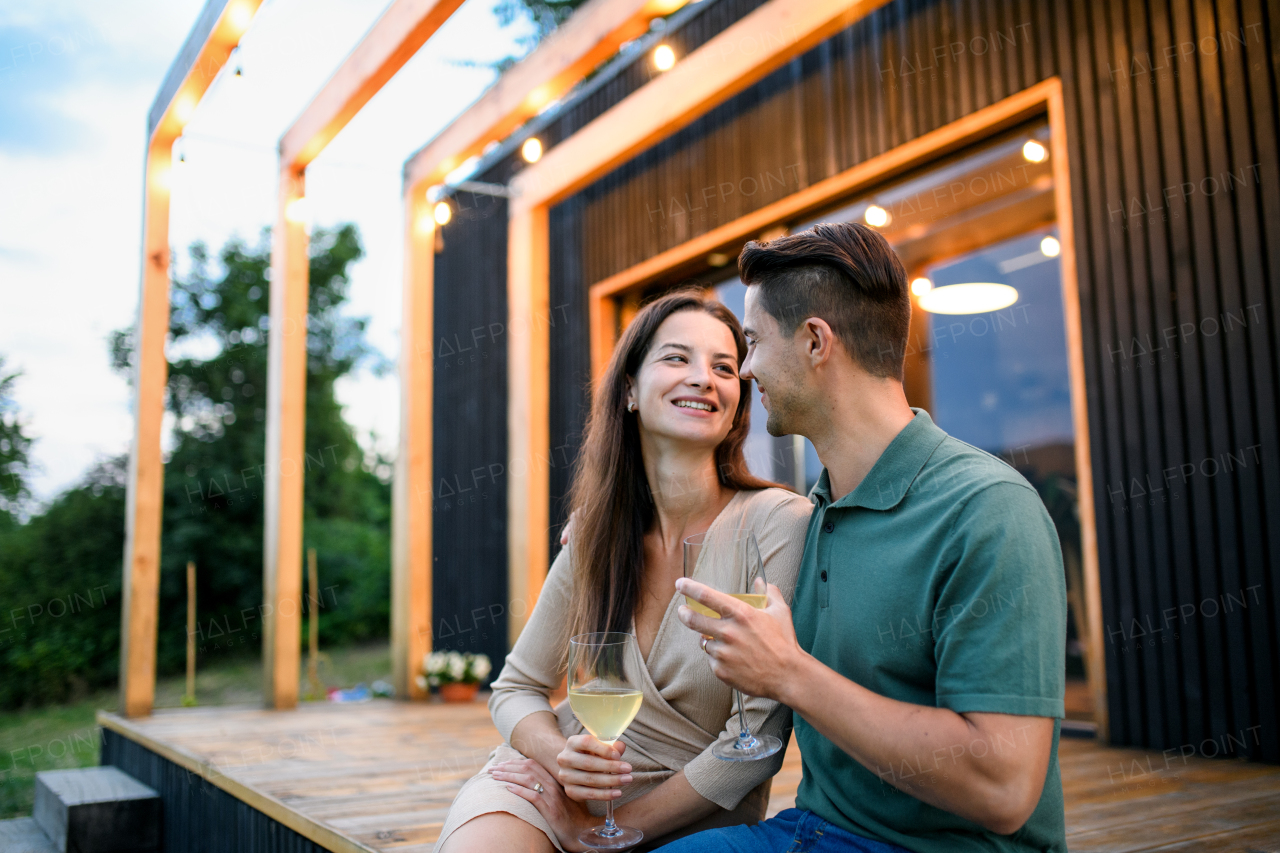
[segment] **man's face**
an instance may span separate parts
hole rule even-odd
[[[740,372],[742,378],[755,380],[768,414],[766,428],[771,435],[802,434],[807,387],[807,372],[803,363],[803,349],[796,335],[787,335],[780,328],[775,318],[760,306],[757,287],[748,287],[745,298],[744,329],[748,339],[748,353]]]

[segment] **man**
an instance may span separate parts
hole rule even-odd
[[[1063,806],[1057,751],[1064,692],[1065,590],[1060,550],[1054,527],[1036,492],[1016,471],[990,455],[950,437],[906,402],[901,379],[911,309],[903,266],[882,236],[859,224],[840,223],[745,247],[738,262],[747,291],[745,321],[750,350],[741,375],[757,379],[772,435],[801,434],[811,439],[825,468],[812,494],[815,504],[791,610],[773,587],[762,612],[686,578],[676,588],[723,615],[716,621],[681,606],[680,620],[711,639],[704,646],[717,677],[748,694],[775,699],[791,707],[804,770],[795,808],[761,824],[703,832],[663,848],[670,853],[806,851],[1066,851]]]

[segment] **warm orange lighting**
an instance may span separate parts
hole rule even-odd
[[[887,210],[877,205],[871,205],[865,212],[864,217],[866,222],[873,227],[882,227],[889,222],[890,216]]]
[[[666,71],[674,67],[676,60],[675,52],[668,44],[660,44],[653,50],[653,58],[654,66],[660,71]]]
[[[241,0],[238,2],[234,2],[227,11],[227,19],[238,35],[243,33],[248,27],[252,20],[255,11],[252,5],[248,2]]]
[[[1047,257],[1052,258],[1057,257],[1061,251],[1061,243],[1054,237],[1050,235],[1044,237],[1040,244],[1040,252]]]
[[[912,281],[910,287],[913,294],[917,296],[922,296],[932,290],[933,286],[932,282],[927,277],[918,277]]]
[[[193,96],[189,94],[183,94],[176,99],[173,105],[173,112],[174,116],[181,124],[185,125],[191,118],[197,104],[197,99]]]
[[[289,202],[286,206],[285,215],[287,220],[296,224],[310,225],[310,207],[305,197],[298,197]]]
[[[1022,146],[1022,154],[1025,159],[1030,162],[1037,163],[1043,162],[1048,156],[1048,152],[1044,145],[1035,140],[1029,140]]]
[[[975,314],[999,310],[1015,303],[1019,297],[1016,289],[1006,284],[983,282],[950,285],[934,288],[919,298],[919,304],[921,308],[932,313],[945,314]]]
[[[522,144],[521,153],[524,160],[529,163],[536,163],[541,157],[543,152],[543,148],[540,140],[536,137],[530,137]]]
[[[451,208],[447,201],[441,201],[435,205],[434,212],[434,220],[441,226],[445,225],[450,221],[452,214]]]

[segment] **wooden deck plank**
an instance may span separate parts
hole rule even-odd
[[[483,702],[459,705],[376,701],[359,705],[307,703],[292,711],[233,708],[175,709],[134,721],[100,713],[101,723],[201,775],[279,820],[273,809],[288,813],[294,829],[335,850],[431,853],[457,789],[483,765],[499,738]],[[1280,851],[1280,768],[1231,760],[1184,759],[1178,754],[1102,747],[1091,740],[1062,740],[1059,754],[1066,805],[1069,850],[1085,853],[1128,853],[1132,851]],[[793,739],[772,788],[769,814],[793,806],[801,776],[800,752]]]

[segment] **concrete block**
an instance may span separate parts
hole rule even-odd
[[[58,853],[57,849],[32,817],[20,818],[0,821],[0,853]]]
[[[151,853],[160,849],[161,803],[158,792],[114,767],[100,767],[38,772],[36,778],[34,818],[60,853]]]

